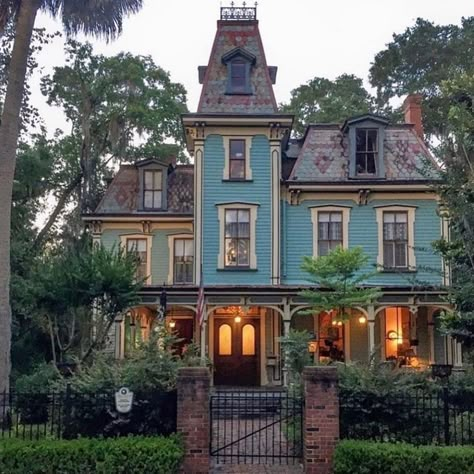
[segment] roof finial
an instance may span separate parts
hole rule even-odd
[[[251,21],[257,19],[257,7],[258,3],[256,1],[254,7],[247,6],[246,0],[243,1],[242,6],[235,6],[235,2],[232,0],[230,3],[230,7],[222,7],[221,3],[221,20],[237,20],[241,21],[244,20]]]

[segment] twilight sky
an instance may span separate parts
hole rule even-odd
[[[368,71],[375,54],[389,42],[394,32],[400,33],[408,26],[412,25],[418,16],[443,24],[460,22],[461,17],[474,15],[474,0],[451,0],[447,2],[439,0],[338,0],[334,1],[310,0],[260,0],[257,13],[268,64],[279,67],[275,91],[278,103],[287,101],[292,89],[316,76],[322,76],[332,79],[343,73],[353,73],[367,81]],[[188,91],[188,104],[190,111],[195,111],[200,92],[196,66],[207,64],[216,29],[220,4],[227,6],[231,0],[145,0],[145,5],[141,12],[125,21],[123,35],[113,43],[107,44],[102,41],[92,40],[96,51],[110,55],[126,50],[136,54],[151,55],[156,63],[171,73],[172,80],[183,83]],[[46,105],[39,89],[38,76],[33,85],[34,95],[33,99],[45,121],[51,134],[55,128],[67,129],[67,124],[62,114]],[[61,40],[45,48],[39,59],[44,74],[49,73],[55,65],[61,65],[64,59]],[[35,26],[45,26],[50,31],[59,30],[60,26],[47,16],[41,14]]]

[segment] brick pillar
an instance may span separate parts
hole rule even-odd
[[[191,367],[189,368],[180,368],[178,373],[177,386],[178,393],[177,414],[177,430],[183,437],[185,448],[185,456],[182,468],[182,472],[188,474],[208,474],[210,467],[209,445],[210,427],[210,412],[209,402],[210,380],[210,374],[208,369],[204,367]]]
[[[303,374],[305,403],[304,413],[303,440],[303,450],[305,474],[328,474],[332,472],[332,466],[334,450],[339,440],[339,402],[337,385],[338,381],[337,368],[328,366],[305,367]]]

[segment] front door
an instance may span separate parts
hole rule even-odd
[[[215,372],[214,381],[215,385],[252,386],[260,385],[259,366],[259,351],[260,321],[257,319],[243,317],[239,323],[235,322],[233,318],[222,318],[215,319],[214,328],[214,362]]]

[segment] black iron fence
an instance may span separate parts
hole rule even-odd
[[[85,394],[67,390],[63,392],[41,393],[0,393],[0,439],[15,438],[34,440],[45,438],[72,439],[79,437],[111,437],[132,435],[167,435],[176,431],[177,391],[163,392],[137,393],[133,396],[132,409],[127,413],[119,413],[116,408],[114,392],[108,392]]]
[[[367,439],[380,441],[405,442],[416,444],[438,444],[443,445],[474,444],[474,392],[468,391],[451,390],[448,385],[433,391],[426,391],[420,390],[397,395],[380,395],[355,392],[341,394],[340,403],[340,418],[341,438],[352,439]]]
[[[214,460],[218,464],[297,464],[302,456],[302,432],[303,400],[299,397],[285,391],[269,390],[216,390],[211,396],[211,436],[210,453]]]

